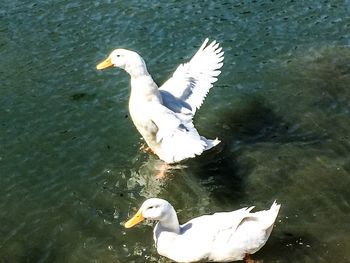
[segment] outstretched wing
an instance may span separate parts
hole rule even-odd
[[[213,85],[221,71],[219,69],[223,66],[224,53],[219,45],[215,40],[208,44],[209,39],[206,39],[196,53],[188,63],[182,64],[177,68],[172,77],[161,86],[159,90],[163,98],[164,105],[176,112],[183,111],[183,109],[188,110],[194,115],[197,109],[199,109],[208,92]]]

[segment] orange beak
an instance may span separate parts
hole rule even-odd
[[[111,58],[109,57],[107,58],[103,61],[99,63],[96,67],[96,69],[100,70],[103,69],[113,66],[112,61],[111,63]]]
[[[125,223],[125,228],[130,228],[141,222],[145,219],[143,216],[141,211],[139,210],[134,216]]]

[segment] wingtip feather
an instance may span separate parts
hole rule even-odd
[[[206,47],[208,42],[209,42],[209,38],[206,38],[199,49],[200,50],[202,50]]]

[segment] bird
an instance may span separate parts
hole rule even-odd
[[[177,162],[200,155],[205,151],[210,149],[221,142],[218,138],[212,139],[208,139],[199,134],[193,123],[193,117],[202,104],[207,94],[217,80],[217,76],[222,72],[219,69],[223,66],[224,53],[219,44],[215,40],[208,44],[209,40],[207,37],[190,61],[179,65],[173,74],[164,84],[159,87],[148,72],[146,64],[143,58],[136,52],[131,50],[120,48],[113,50],[108,57],[95,67],[100,70],[110,67],[116,67],[125,70],[130,76],[130,84],[131,88],[129,100],[129,112],[132,120],[138,131],[144,139],[150,151],[154,153],[167,164],[179,163]]]
[[[145,201],[135,215],[125,223],[125,228],[130,228],[139,223],[145,219],[158,221],[153,230],[153,237],[158,254],[166,257],[176,262],[228,262],[245,259],[249,262],[254,262],[249,256],[262,248],[268,239],[272,230],[281,205],[274,201],[270,209],[256,212],[250,212],[255,206],[242,208],[231,212],[220,212],[209,215],[200,216],[193,219],[182,225],[179,224],[178,218],[175,209],[168,201],[158,198],[150,198]]]

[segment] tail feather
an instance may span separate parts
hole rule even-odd
[[[272,207],[268,210],[271,212],[271,218],[274,218],[274,222],[279,212],[281,205],[279,204],[277,204],[276,199],[271,206]]]
[[[205,151],[206,150],[208,150],[214,147],[220,143],[221,141],[217,138],[213,139],[215,140],[207,139],[205,137],[201,136],[201,140],[205,141],[206,143]]]
[[[195,136],[189,136],[187,132],[186,133],[182,132],[175,132],[171,138],[165,138],[162,142],[162,159],[169,163],[174,163],[188,158],[192,158],[196,156],[201,154],[204,150],[206,146],[204,142]]]
[[[274,201],[269,210],[264,210],[252,213],[251,216],[259,220],[263,227],[263,228],[268,229],[272,227],[277,217],[281,205]]]
[[[211,140],[199,135],[197,130],[192,126],[187,132],[179,130],[172,135],[171,137],[163,138],[162,142],[162,153],[160,153],[160,158],[169,163],[173,163],[178,162],[182,160],[195,157],[197,155],[202,155],[203,151],[208,150],[220,143],[220,140],[216,139],[215,140]]]

